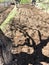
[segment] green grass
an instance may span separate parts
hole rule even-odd
[[[30,0],[21,0],[22,5],[24,3],[30,3],[32,1]],[[11,1],[13,0],[0,0],[0,2],[6,2]]]
[[[11,1],[13,0],[0,0],[0,3],[5,2]]]
[[[4,0],[0,0],[0,2],[4,2]]]
[[[21,4],[30,3],[32,1],[30,0],[21,0]]]
[[[5,30],[6,29],[6,25],[9,24],[10,20],[12,20],[16,14],[18,14],[16,6],[15,6],[12,11],[11,11],[7,17],[0,26],[0,29]]]

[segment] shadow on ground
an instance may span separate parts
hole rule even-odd
[[[17,64],[20,65],[30,65],[28,64],[35,65],[42,65],[41,62],[44,62],[49,63],[49,57],[46,56],[42,54],[42,50],[44,47],[45,46],[46,46],[49,41],[49,37],[46,39],[41,39],[41,34],[39,30],[38,29],[39,40],[40,38],[40,42],[37,46],[36,44],[32,37],[30,36],[29,35],[26,31],[26,36],[28,36],[28,38],[26,38],[25,43],[22,45],[18,45],[17,47],[26,45],[30,47],[33,47],[34,49],[34,53],[30,54],[24,53],[26,52],[20,52],[22,53],[16,54],[15,58],[16,56],[17,58]],[[32,45],[30,45],[30,39],[32,41]]]
[[[38,29],[39,40],[40,38],[40,42],[37,46],[36,44],[32,37],[30,36],[29,36],[28,32],[25,32],[25,38],[27,35],[27,37],[23,45],[19,44],[21,45],[15,46],[17,49],[17,47],[26,45],[30,47],[34,48],[34,52],[32,54],[28,54],[24,52],[22,52],[18,54],[11,54],[12,41],[7,37],[5,36],[1,30],[0,31],[0,46],[1,50],[0,48],[1,52],[0,53],[2,57],[4,65],[30,65],[28,64],[35,65],[42,65],[41,62],[44,62],[49,63],[49,57],[46,56],[42,54],[42,50],[44,47],[45,46],[46,46],[49,41],[49,36],[47,39],[43,39],[41,38],[41,34],[39,30]],[[32,45],[30,45],[30,39],[32,41]],[[23,31],[22,33],[24,34]],[[10,44],[9,42],[10,40]]]

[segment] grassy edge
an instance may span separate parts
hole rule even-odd
[[[6,26],[10,21],[11,20],[13,19],[16,14],[18,14],[18,12],[16,12],[17,10],[16,6],[15,6],[12,11],[11,11],[7,17],[0,26],[0,29],[3,30],[7,27]]]

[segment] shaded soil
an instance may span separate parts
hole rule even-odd
[[[15,61],[11,62],[12,63],[16,62],[17,63],[12,65],[49,65],[49,14],[44,12],[43,11],[39,9],[34,6],[30,5],[20,5],[20,7],[18,11],[19,13],[17,16],[16,15],[12,21],[9,21],[11,22],[7,25],[6,30],[5,32],[4,30],[4,34],[9,38],[12,40],[12,48],[10,52],[10,54],[11,52],[14,58],[14,60]],[[11,7],[7,9],[1,13],[0,13],[2,17],[6,12],[7,13],[2,19],[1,17],[1,22],[0,20],[1,24],[2,22],[7,16],[9,12],[10,12],[13,7],[12,5]],[[9,42],[8,40],[7,44]]]

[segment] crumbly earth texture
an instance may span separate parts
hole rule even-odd
[[[15,16],[12,21],[10,21],[10,23],[6,26],[6,31],[4,31],[4,34],[8,37],[13,41],[13,45],[14,47],[12,47],[11,53],[13,53],[13,54],[18,54],[19,55],[19,61],[18,62],[20,65],[24,65],[25,64],[25,65],[49,65],[49,14],[48,13],[46,13],[43,11],[39,9],[37,7],[30,5],[27,4],[27,5],[20,5],[19,9],[18,9],[19,14]],[[6,18],[9,12],[11,11],[11,9],[13,8],[13,6],[11,6],[7,9],[1,13],[0,13],[0,24],[3,22],[3,20],[5,20],[6,17]],[[28,40],[27,40],[27,42],[26,42],[26,39],[31,39],[29,40],[30,42],[28,42]],[[34,42],[35,42],[35,46],[34,46]],[[3,15],[5,16],[3,17]],[[33,42],[33,40],[35,41]],[[22,60],[24,60],[23,62]],[[27,43],[28,42],[28,44]],[[6,13],[6,14],[5,14]],[[4,14],[5,14],[5,15]],[[32,58],[33,58],[33,59]],[[35,62],[34,62],[35,61]],[[24,63],[23,63],[24,62]]]

